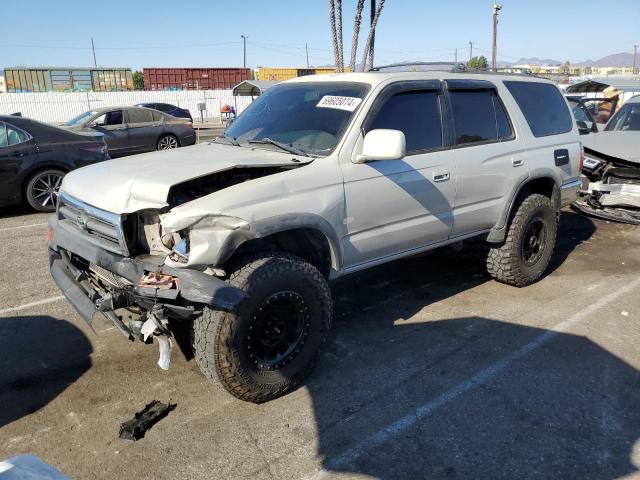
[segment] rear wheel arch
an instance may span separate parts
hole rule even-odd
[[[500,243],[505,240],[510,222],[514,214],[517,210],[521,202],[528,196],[534,194],[540,194],[546,196],[551,200],[558,216],[561,205],[561,193],[557,182],[552,176],[544,175],[532,178],[529,178],[525,181],[516,189],[512,195],[508,206],[504,211],[498,224],[491,230],[487,236],[486,241],[490,243]]]
[[[156,149],[158,149],[158,146],[161,140],[165,137],[172,137],[176,139],[178,147],[182,146],[179,136],[171,132],[167,132],[165,131],[159,135],[156,141]]]

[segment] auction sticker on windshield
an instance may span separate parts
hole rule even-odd
[[[361,102],[363,99],[355,97],[337,96],[326,95],[318,102],[317,107],[324,108],[331,108],[343,110],[353,112]]]

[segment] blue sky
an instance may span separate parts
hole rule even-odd
[[[4,7],[0,23],[0,68],[10,66],[88,66],[93,64],[89,38],[94,37],[98,66],[150,67],[177,66],[193,67],[242,66],[242,34],[248,35],[247,50],[248,66],[305,66],[305,41],[309,44],[311,65],[324,65],[332,62],[327,0],[245,0],[241,2],[192,0],[188,2],[156,0],[152,2],[111,0],[107,2],[33,0],[28,2],[11,1]],[[499,33],[499,59],[510,61],[533,56],[575,61],[598,58],[612,53],[633,52],[632,45],[640,43],[640,0],[503,0]],[[469,56],[469,40],[475,43],[474,52],[490,57],[491,39],[491,0],[432,1],[428,0],[387,0],[377,32],[376,64],[403,60],[452,61],[457,46],[460,60]],[[356,0],[344,0],[345,50],[350,48]]]

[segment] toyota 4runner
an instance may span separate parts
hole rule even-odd
[[[59,194],[57,211],[49,220],[50,273],[87,324],[105,317],[127,337],[160,344],[160,366],[167,368],[174,330],[186,321],[191,330],[195,359],[204,374],[238,398],[260,403],[289,392],[309,374],[332,323],[332,299],[328,284],[332,279],[389,261],[475,237],[488,242],[487,270],[495,280],[520,288],[539,279],[547,267],[555,245],[560,208],[576,199],[582,154],[578,131],[562,94],[552,82],[528,76],[434,72],[372,72],[301,77],[267,89],[216,141],[183,149],[145,154],[93,165],[67,174]]]

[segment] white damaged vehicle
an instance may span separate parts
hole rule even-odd
[[[57,211],[50,219],[49,244],[51,274],[63,292],[89,325],[97,316],[109,319],[126,337],[159,342],[161,367],[168,367],[172,333],[180,323],[191,325],[195,358],[204,374],[240,399],[262,403],[292,390],[309,374],[331,327],[333,305],[328,282],[338,277],[399,258],[478,236],[490,243],[487,270],[497,280],[520,288],[539,279],[547,268],[555,243],[560,208],[574,201],[579,182],[581,151],[578,131],[563,96],[553,83],[533,77],[441,72],[374,72],[305,77],[279,84],[261,96],[214,142],[177,150],[145,154],[83,168],[67,175],[61,188]]]
[[[572,204],[573,208],[588,215],[622,223],[640,225],[640,95],[633,97],[611,118],[604,131],[583,137],[586,156],[583,167],[583,172],[589,182],[585,189],[580,191],[578,199]]]

